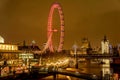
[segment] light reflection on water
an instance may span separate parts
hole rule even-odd
[[[99,76],[103,75],[102,76],[104,76],[104,74],[108,73],[111,74],[112,70],[110,67],[110,60],[109,60],[103,59],[105,60],[101,60],[107,62],[105,64],[97,63],[91,63],[91,61],[89,61],[89,60],[84,62],[80,62],[78,63],[79,71],[82,73],[94,74]],[[71,80],[84,80],[86,79],[82,79],[69,76],[62,75],[63,78],[64,76],[64,79]],[[60,75],[59,78],[61,78]],[[47,80],[46,78],[45,80]],[[59,79],[58,78],[58,80],[59,80]]]
[[[106,75],[106,73],[111,74],[112,70],[110,67],[110,61],[111,60],[107,59],[102,60],[107,63],[103,64],[95,63],[91,63],[90,61],[87,61],[83,63],[77,63],[80,65],[78,65],[80,70],[82,70],[80,71],[84,73],[88,73],[95,74],[101,76],[101,75],[102,73],[103,75],[102,74],[103,77],[105,73]]]
[[[103,78],[105,74],[112,74],[111,71],[112,73],[112,68],[110,68],[110,60],[108,59],[104,59],[101,61],[107,62],[105,64],[93,63],[92,63],[89,61],[83,62],[79,62],[78,65],[80,72],[83,73],[94,74],[99,76],[103,76]],[[85,79],[80,79],[72,77],[71,76],[71,80],[83,80]]]

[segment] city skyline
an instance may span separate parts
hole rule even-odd
[[[76,0],[72,1],[72,0],[67,1],[63,0],[57,0],[62,6],[65,19],[65,40],[64,49],[70,49],[74,43],[75,41],[79,44],[81,44],[81,42],[82,38],[86,37],[91,42],[92,46],[100,46],[100,42],[104,37],[104,35],[106,35],[111,44],[116,44],[120,43],[119,34],[120,34],[119,30],[120,22],[119,24],[120,18],[120,1],[116,0],[111,0],[95,1],[93,0],[89,1]],[[8,0],[1,0],[0,3],[0,29],[0,35],[5,38],[5,42],[18,43],[22,43],[25,39],[30,45],[30,41],[31,43],[33,39],[34,40],[38,43],[37,44],[41,45],[46,42],[47,42],[47,26],[48,16],[50,9],[51,4],[56,1],[54,0],[47,0],[43,1],[35,0],[37,1],[27,0],[12,0],[14,1]]]

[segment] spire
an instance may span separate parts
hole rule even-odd
[[[89,40],[88,47],[89,48],[91,48],[91,45]]]
[[[107,39],[106,35],[104,35],[104,40],[103,38],[104,42],[108,40]]]
[[[23,46],[26,46],[26,43],[24,39],[23,44]]]

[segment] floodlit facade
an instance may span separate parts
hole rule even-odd
[[[3,50],[18,50],[18,45],[10,44],[4,43],[4,38],[0,36],[0,48],[1,52]]]
[[[101,42],[101,46],[102,54],[105,53],[109,53],[109,42],[106,37],[105,35],[104,38]]]
[[[18,58],[18,55],[17,54],[13,54],[13,52],[17,52],[18,50],[18,45],[11,44],[3,43],[2,43],[4,39],[2,40],[1,38],[0,49],[0,59],[14,59]]]
[[[0,44],[0,59],[17,59],[18,58],[18,54],[12,52],[17,52],[18,50],[18,45],[11,44],[1,43]]]
[[[17,45],[9,44],[0,43],[0,50],[18,50],[18,46]]]
[[[110,74],[111,73],[110,70],[110,59],[101,59],[103,60],[101,61],[106,63],[101,66],[103,67],[102,70],[103,77],[105,77],[105,74]],[[108,41],[105,35],[104,38],[101,42],[101,46],[102,54],[109,54],[109,39]]]

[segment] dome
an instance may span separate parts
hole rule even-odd
[[[0,43],[4,43],[4,38],[0,36]]]

